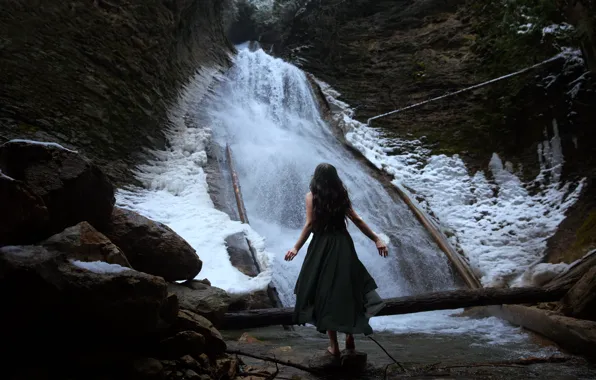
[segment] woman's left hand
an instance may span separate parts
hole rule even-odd
[[[291,261],[296,257],[298,252],[297,251],[295,248],[289,249],[285,256],[285,261]]]

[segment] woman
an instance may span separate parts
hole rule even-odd
[[[322,333],[327,331],[330,341],[328,352],[337,357],[340,353],[337,337],[337,331],[346,333],[346,350],[355,350],[355,344],[353,334],[362,333],[366,335],[372,334],[372,329],[367,321],[383,307],[382,301],[376,291],[377,285],[358,258],[350,235],[347,230],[346,222],[348,218],[368,237],[375,242],[379,254],[386,258],[388,254],[387,246],[354,211],[347,191],[338,175],[337,170],[332,165],[323,163],[317,166],[310,185],[310,191],[306,197],[306,223],[295,246],[286,253],[285,260],[290,261],[294,259],[312,232],[313,238],[310,244],[295,288],[296,302],[294,313],[294,322],[298,324],[312,323]]]

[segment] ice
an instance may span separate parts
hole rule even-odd
[[[394,184],[414,192],[422,208],[435,217],[454,245],[462,249],[467,259],[480,276],[484,286],[498,286],[517,281],[524,271],[543,257],[547,239],[552,236],[565,216],[565,212],[577,199],[583,187],[583,181],[576,183],[560,183],[560,177],[563,157],[556,119],[552,123],[550,139],[545,128],[545,139],[539,146],[537,152],[541,170],[535,180],[525,184],[514,172],[511,164],[504,164],[498,154],[493,154],[487,171],[480,171],[471,175],[459,156],[433,155],[418,141],[408,141],[384,138],[380,132],[353,119],[353,112],[348,105],[338,100],[339,94],[327,84],[319,82],[328,102],[341,111],[333,116],[346,135],[347,141],[375,165],[395,177]],[[534,192],[529,190],[539,188]]]
[[[25,143],[37,145],[49,146],[53,147],[67,151],[74,153],[78,153],[79,152],[69,149],[68,149],[61,145],[57,143],[53,142],[44,142],[32,140],[22,139],[14,139],[7,142],[8,143]]]
[[[103,274],[115,274],[125,272],[132,269],[125,267],[123,267],[117,264],[112,264],[100,261],[89,262],[85,262],[76,260],[71,260],[71,263],[76,266],[94,273]]]
[[[203,168],[207,162],[206,148],[211,136],[211,131],[204,127],[194,127],[185,122],[185,114],[207,94],[212,84],[222,78],[217,75],[219,71],[215,68],[197,75],[182,94],[177,105],[171,112],[170,119],[171,125],[168,131],[169,148],[163,151],[153,152],[155,158],[146,164],[139,166],[135,173],[137,178],[143,183],[144,188],[119,189],[116,196],[118,206],[135,211],[149,218],[166,224],[187,241],[197,252],[203,263],[203,267],[198,277],[209,279],[213,285],[232,293],[243,293],[266,288],[271,279],[270,261],[261,238],[247,225],[231,220],[228,215],[215,209],[208,192],[208,186]],[[254,278],[248,277],[231,265],[225,244],[225,237],[238,232],[244,232],[250,238],[258,252],[258,258],[264,271]]]

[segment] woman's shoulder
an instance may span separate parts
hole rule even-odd
[[[306,195],[306,199],[312,199],[313,197],[313,196],[312,192],[309,191]]]

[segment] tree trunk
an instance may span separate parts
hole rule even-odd
[[[596,266],[596,249],[584,257],[578,263],[573,266],[567,271],[559,275],[552,280],[543,286],[549,289],[561,288],[565,288],[569,289],[583,277],[592,267]]]
[[[594,267],[584,275],[568,292],[563,299],[563,306],[562,310],[564,314],[571,317],[596,321],[596,267]]]
[[[520,304],[557,301],[563,297],[570,287],[563,287],[546,289],[540,288],[486,288],[470,290],[456,290],[389,299],[385,300],[385,306],[376,316],[381,316],[413,313],[437,310],[444,310],[468,307],[507,304]],[[221,329],[241,329],[261,327],[273,325],[293,325],[293,308],[280,308],[273,309],[252,310],[238,313],[229,313],[225,315]]]

